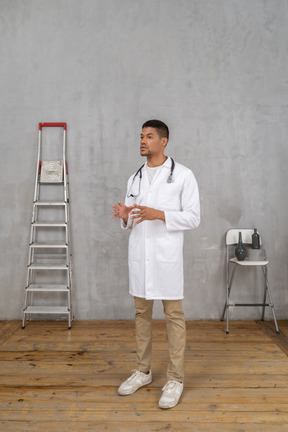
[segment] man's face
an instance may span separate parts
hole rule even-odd
[[[161,154],[163,154],[164,149],[167,142],[167,138],[160,137],[158,133],[157,129],[151,127],[147,127],[142,129],[142,132],[140,138],[140,152],[141,156],[157,156]]]

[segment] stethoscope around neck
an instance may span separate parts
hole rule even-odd
[[[134,198],[138,197],[140,193],[141,184],[142,178],[142,170],[145,164],[143,164],[137,171],[134,176],[132,180],[132,182],[128,192],[127,193],[127,198],[133,197]],[[139,173],[139,184],[138,193],[136,194],[132,194],[131,191],[132,188],[136,177]],[[173,159],[171,157],[171,164],[170,173],[167,179],[167,183],[171,183],[175,166],[175,163]]]

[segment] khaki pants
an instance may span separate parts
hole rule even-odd
[[[184,358],[186,342],[186,327],[184,318],[184,314],[182,310],[182,300],[162,300],[166,321],[168,340],[169,358],[170,358],[167,371],[167,379],[176,381],[183,382],[184,378]],[[134,296],[136,312],[135,318],[136,336],[136,343],[138,370],[142,372],[146,372],[150,370],[152,354],[152,315],[154,300],[148,300]]]

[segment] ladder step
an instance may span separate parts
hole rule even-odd
[[[34,263],[35,264],[60,264],[66,262],[67,256],[67,250],[66,253],[40,253],[34,254],[33,261],[30,262],[30,264]]]
[[[38,206],[65,206],[67,203],[63,201],[35,201],[33,204],[33,205]]]
[[[70,312],[68,308],[64,306],[57,306],[59,307],[53,306],[29,306],[22,312],[25,314],[68,314],[68,316]]]
[[[30,246],[30,248],[67,248],[68,246],[68,245],[62,242],[40,242],[36,243],[32,243]]]
[[[55,222],[41,221],[43,222],[36,221],[38,222],[33,222],[32,225],[36,227],[67,227],[67,223],[63,222]]]
[[[69,288],[65,285],[31,285],[26,288],[26,291],[31,292],[69,292]]]
[[[46,182],[48,181],[43,181],[39,180],[38,183],[42,185],[62,185],[63,187],[64,181],[52,181]]]
[[[36,263],[38,264],[32,264],[28,265],[28,269],[35,270],[69,270],[69,267],[65,264],[42,264]]]

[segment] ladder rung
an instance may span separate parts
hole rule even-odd
[[[62,185],[62,187],[64,183],[63,179],[62,181],[48,181],[50,182],[46,181],[42,181],[40,179],[38,183],[42,185]]]
[[[36,227],[67,227],[67,223],[63,222],[55,222],[41,221],[43,222],[36,221],[38,222],[33,222],[32,225]]]
[[[57,306],[59,307],[53,306],[29,306],[22,312],[25,314],[69,314],[70,312],[68,308],[64,306]]]
[[[32,243],[30,246],[30,248],[67,248],[68,246],[68,245],[61,242],[49,242],[51,243],[45,242],[39,242],[37,243]]]
[[[34,253],[33,259],[30,263],[30,264],[34,263],[35,264],[58,264],[66,262],[67,256],[67,252],[65,253]]]
[[[68,287],[65,285],[29,285],[26,289],[27,291],[32,292],[69,292],[69,287]]]
[[[65,206],[67,203],[63,201],[35,201],[33,204],[33,205],[38,206]]]
[[[65,264],[42,264],[36,263],[38,264],[32,264],[28,265],[28,269],[35,270],[67,270],[70,268]]]

